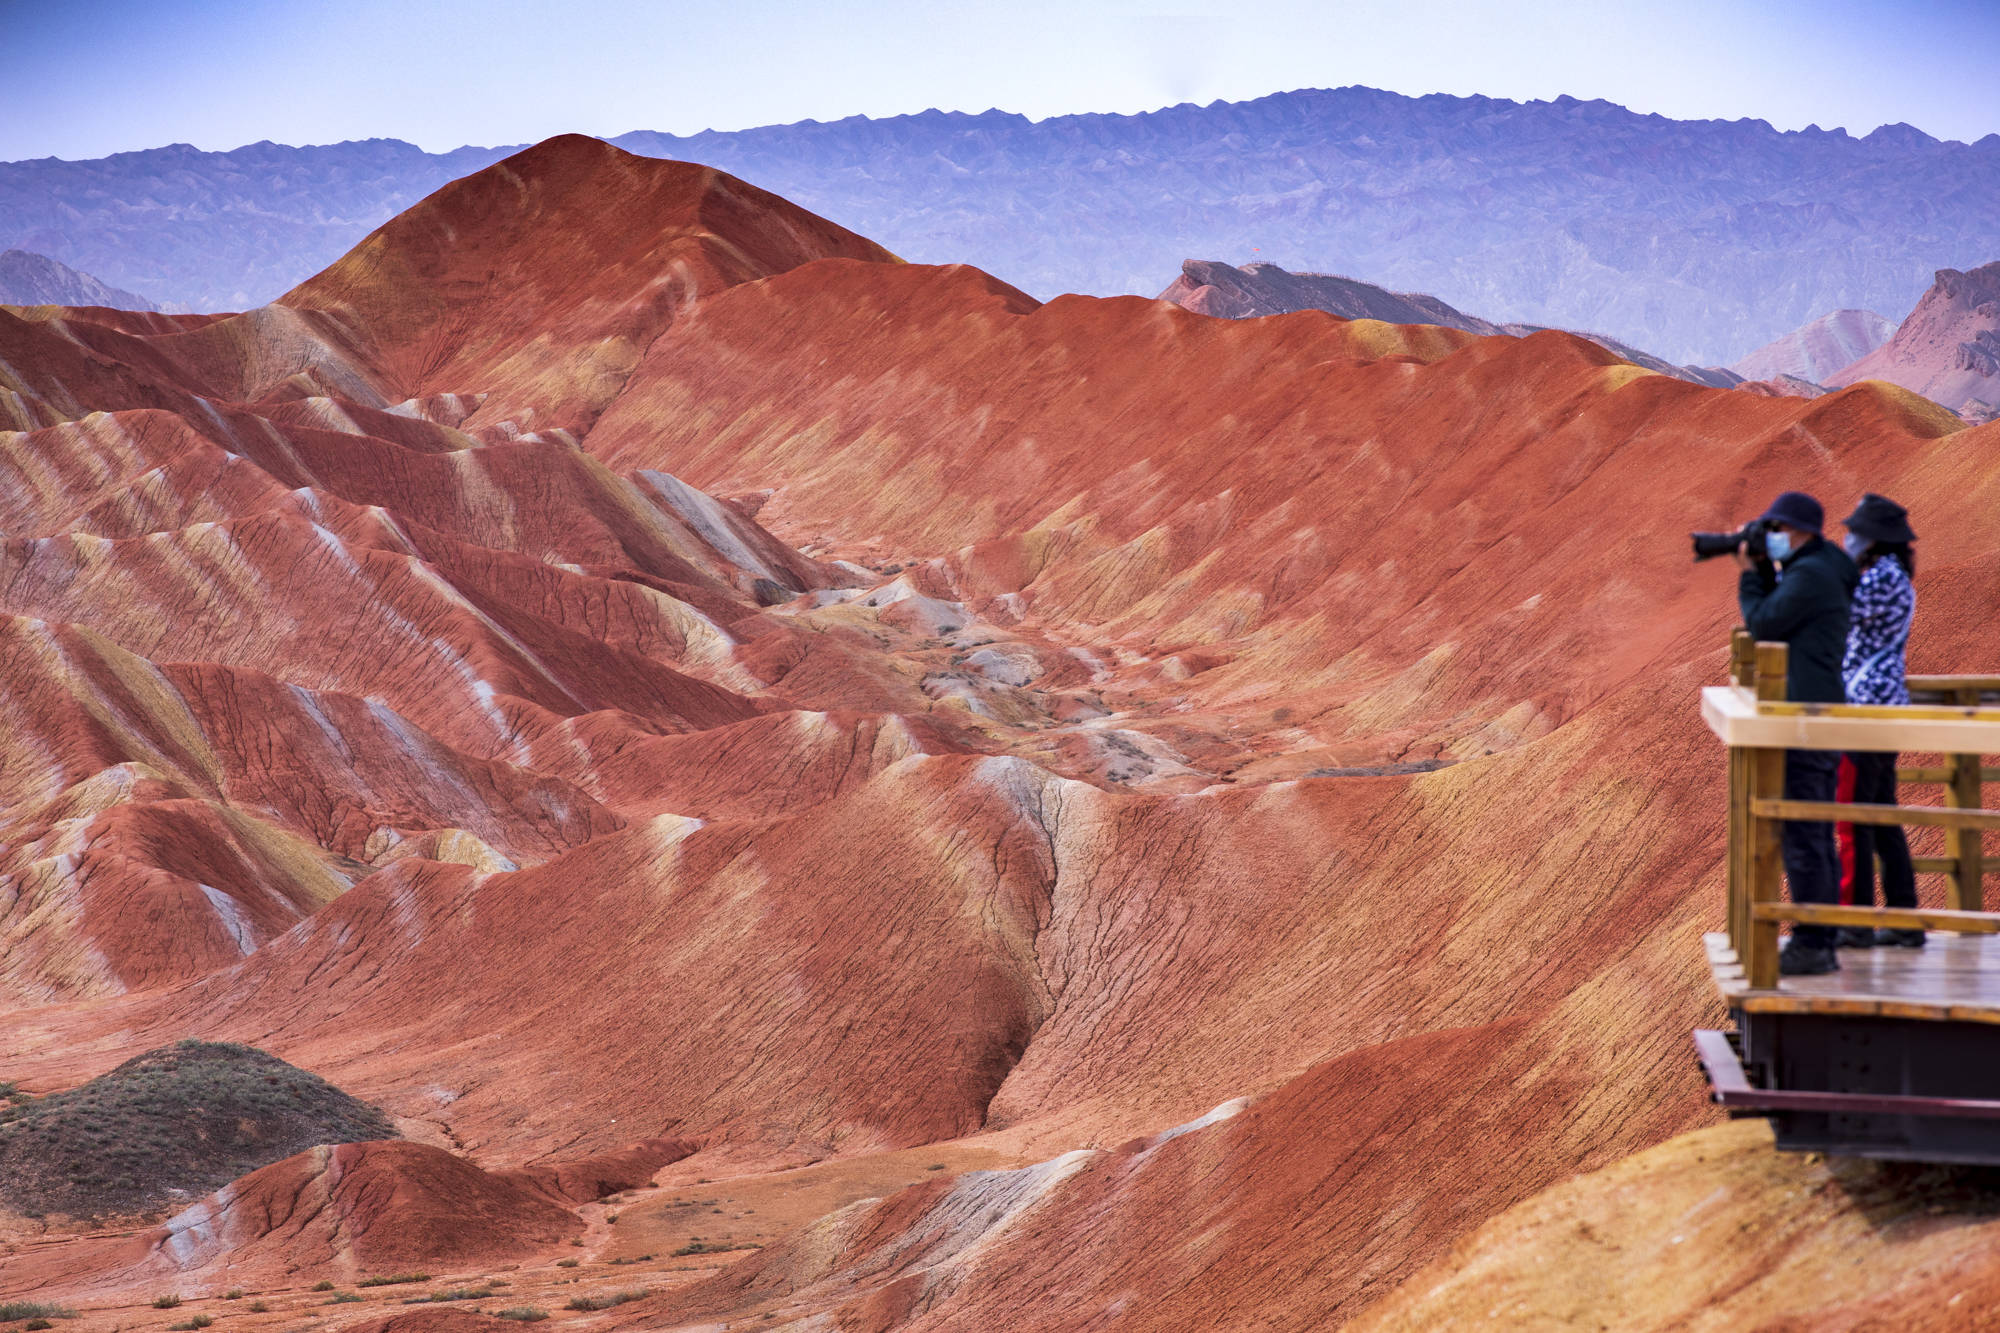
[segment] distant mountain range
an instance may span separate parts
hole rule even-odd
[[[1351,273],[1513,322],[1595,330],[1683,364],[1726,364],[1833,309],[1909,310],[1941,265],[1974,266],[2000,253],[2000,134],[1969,144],[1938,141],[1904,124],[1856,138],[1841,130],[1780,132],[1760,120],[1680,122],[1568,97],[1532,103],[1344,88],[1130,115],[1076,115],[1037,121],[997,111],[816,122],[680,137],[642,130],[612,140],[631,151],[711,163],[875,237],[913,261],[967,261],[1031,292],[1148,293],[1189,254],[1276,262],[1292,269]],[[49,159],[0,165],[0,244],[42,252],[155,300],[214,310],[263,303],[324,266],[398,209],[512,150],[468,147],[441,156],[380,140],[306,149],[262,143],[219,155],[178,146],[75,163]]]
[[[23,305],[99,306],[138,310],[154,310],[155,306],[136,294],[111,287],[88,274],[79,272],[45,256],[21,250],[0,251],[0,304]]]

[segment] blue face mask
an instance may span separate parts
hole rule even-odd
[[[1850,532],[1843,538],[1843,548],[1852,559],[1857,560],[1861,559],[1870,546],[1870,542],[1854,533]]]
[[[1792,543],[1789,534],[1781,530],[1772,530],[1765,535],[1765,544],[1767,553],[1774,561],[1784,561],[1792,552]]]

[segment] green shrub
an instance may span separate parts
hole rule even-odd
[[[14,1320],[53,1319],[73,1319],[78,1317],[75,1309],[55,1304],[26,1301],[0,1302],[0,1322],[10,1322]]]
[[[615,1258],[609,1262],[613,1265],[628,1265],[650,1261],[654,1259],[655,1255],[650,1253],[639,1256]]]
[[[260,1299],[252,1302],[246,1307],[249,1312],[258,1313],[264,1313],[269,1311],[270,1307],[267,1302]]]
[[[651,1294],[644,1288],[631,1291],[593,1296],[580,1296],[572,1298],[568,1303],[566,1308],[576,1311],[597,1311],[611,1308],[625,1303],[642,1299]]]
[[[225,1292],[223,1299],[228,1300],[240,1300],[245,1294],[242,1288],[234,1288]]]
[[[383,1275],[366,1278],[356,1284],[361,1288],[368,1288],[430,1281],[430,1274],[418,1272],[392,1275]]]
[[[497,1311],[495,1317],[522,1322],[538,1322],[549,1318],[547,1311],[532,1306],[518,1306]]]
[[[352,1303],[360,1302],[365,1299],[356,1292],[336,1292],[326,1304]]]
[[[761,1244],[754,1242],[739,1242],[726,1240],[706,1242],[696,1238],[689,1244],[673,1252],[676,1257],[763,1248]]]
[[[335,1284],[330,1280],[321,1280],[310,1289],[315,1292],[329,1292],[335,1289]]]
[[[556,1266],[560,1268],[576,1268],[579,1264],[579,1260],[572,1258],[557,1261]]]
[[[189,1320],[181,1323],[169,1325],[170,1333],[191,1333],[195,1330],[207,1328],[215,1322],[212,1317],[204,1314],[193,1315]]]
[[[494,1287],[488,1284],[473,1288],[453,1288],[405,1299],[404,1304],[413,1304],[460,1301],[482,1299],[494,1295]]]
[[[177,1294],[168,1294],[155,1297],[151,1305],[157,1309],[170,1309],[178,1307],[182,1302],[181,1296]]]

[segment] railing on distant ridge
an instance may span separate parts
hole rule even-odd
[[[1982,755],[2000,754],[2000,676],[1910,676],[1911,704],[1892,706],[1785,702],[1788,648],[1782,643],[1757,642],[1740,627],[1731,638],[1731,684],[1702,689],[1702,716],[1729,748],[1728,936],[1753,989],[1772,989],[1778,982],[1778,924],[1784,922],[2000,934],[2000,913],[1984,912],[1983,877],[2000,869],[1987,866],[1981,834],[2000,829],[2000,810],[1981,809],[1982,782],[2000,780],[2000,769],[1983,766]],[[1948,910],[1902,909],[1788,902],[1784,898],[1779,825],[1789,820],[1944,827],[1948,855],[1914,859],[1917,872],[1946,875]],[[1788,749],[1943,754],[1943,767],[1899,767],[1900,781],[1944,785],[1944,807],[1791,801],[1783,798],[1784,752]]]

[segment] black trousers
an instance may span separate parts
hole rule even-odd
[[[1882,892],[1886,907],[1916,908],[1917,902],[1913,863],[1903,827],[1842,823],[1841,855],[1846,902],[1862,906],[1875,905],[1874,861],[1879,857],[1882,865]],[[1881,752],[1850,752],[1845,757],[1853,772],[1853,791],[1847,798],[1856,803],[1893,805],[1898,803],[1896,769],[1898,754]]]
[[[1838,903],[1840,877],[1833,822],[1791,822],[1782,825],[1781,850],[1791,897],[1795,903]],[[1839,754],[1831,751],[1788,750],[1785,757],[1784,799],[1828,803],[1835,800]],[[1800,924],[1793,929],[1793,940],[1801,947],[1833,947],[1837,932],[1831,927]]]

